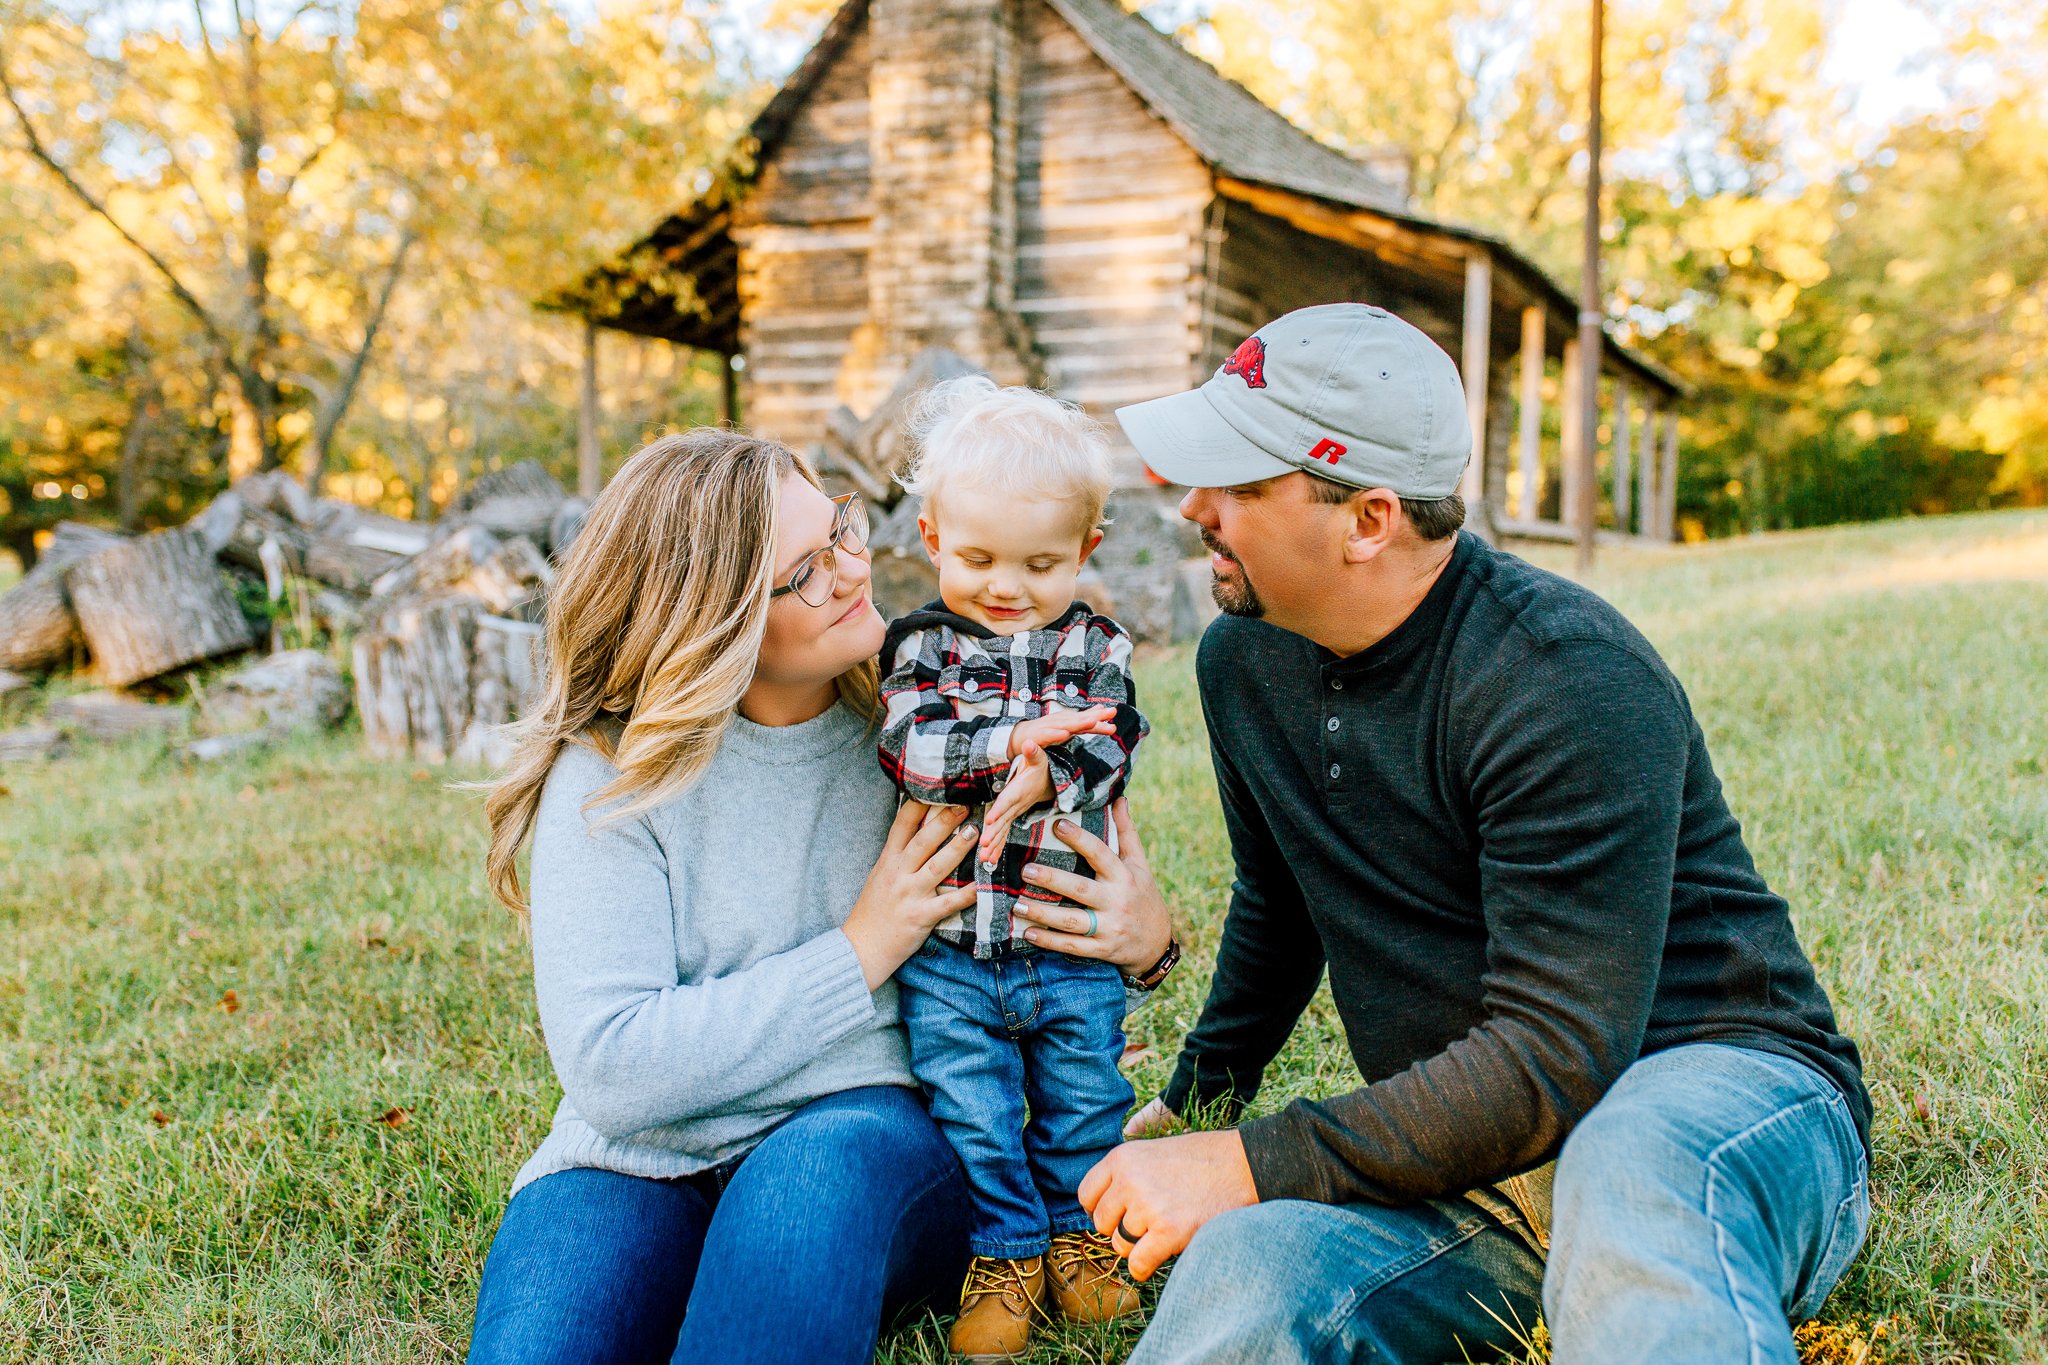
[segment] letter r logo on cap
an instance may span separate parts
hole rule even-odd
[[[1323,438],[1307,453],[1310,460],[1325,459],[1333,465],[1337,464],[1340,456],[1349,448],[1328,438]]]

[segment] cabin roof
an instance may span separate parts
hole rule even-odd
[[[1218,173],[1368,209],[1400,212],[1406,209],[1405,196],[1364,164],[1318,140],[1141,17],[1108,0],[1045,0],[1163,121]]]
[[[1271,193],[1244,193],[1244,186],[1301,198],[1304,213],[1282,215],[1309,231],[1355,241],[1356,233],[1323,230],[1318,221],[1374,219],[1440,244],[1483,247],[1521,297],[1546,304],[1554,334],[1575,335],[1576,300],[1557,280],[1503,239],[1486,231],[1413,212],[1400,192],[1366,165],[1312,136],[1141,17],[1109,0],[1043,0],[1218,175],[1219,191],[1254,203]],[[738,256],[729,231],[732,207],[787,135],[797,113],[866,19],[871,0],[845,0],[796,69],[758,114],[711,189],[621,252],[539,302],[546,309],[579,313],[608,328],[729,354],[739,351]],[[1689,392],[1683,381],[1609,337],[1606,363],[1672,395]]]

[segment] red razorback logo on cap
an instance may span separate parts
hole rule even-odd
[[[1221,372],[1238,375],[1243,378],[1249,388],[1266,388],[1263,370],[1266,354],[1265,344],[1259,336],[1253,335],[1245,339],[1222,365]]]

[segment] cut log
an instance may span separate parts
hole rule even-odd
[[[152,704],[100,691],[52,700],[45,709],[46,719],[72,734],[99,741],[116,741],[148,733],[166,734],[181,729],[189,720],[190,708],[183,705]]]
[[[54,727],[36,727],[0,732],[0,762],[14,762],[59,757],[69,745],[62,731]]]
[[[200,707],[207,728],[217,734],[265,728],[280,732],[331,727],[347,713],[348,695],[340,670],[328,656],[316,650],[300,649],[275,653],[208,686]]]
[[[501,543],[493,533],[481,526],[464,526],[380,576],[370,587],[376,599],[402,599],[446,589],[460,582],[496,553]]]
[[[65,571],[96,552],[123,543],[126,538],[118,534],[66,521],[54,528],[51,541],[42,552],[34,568],[0,598],[0,668],[39,671],[66,664],[80,641],[77,622],[65,584]]]
[[[315,509],[313,500],[299,481],[282,470],[272,470],[250,475],[234,483],[229,490],[248,505],[285,519],[300,527],[312,527]]]
[[[205,737],[175,747],[174,756],[187,763],[213,762],[237,755],[254,752],[270,747],[283,738],[283,732],[264,729]]]
[[[535,624],[486,615],[478,619],[471,670],[471,714],[453,757],[460,762],[500,769],[511,758],[515,740],[508,727],[531,707],[540,672],[538,657],[541,628]]]
[[[582,497],[571,497],[559,508],[551,524],[547,546],[548,554],[558,564],[574,542],[588,516],[590,502]]]
[[[240,650],[254,643],[256,637],[198,529],[189,527],[156,532],[105,550],[69,569],[65,582],[100,680],[108,686],[127,686],[197,660]]]
[[[225,493],[189,523],[201,532],[214,554],[224,562],[263,571],[266,545],[275,546],[286,572],[352,592],[365,592],[376,579],[405,562],[398,553],[358,544],[343,536],[309,530],[269,510],[246,502],[238,492]]]
[[[553,583],[552,567],[531,540],[520,537],[506,540],[480,565],[455,586],[480,598],[491,612],[502,615],[511,613],[527,604]]]
[[[478,618],[484,614],[481,602],[465,593],[402,601],[382,616],[377,629],[357,636],[353,648],[356,701],[369,751],[380,756],[411,756],[431,763],[447,761],[472,720],[471,667]]]
[[[320,499],[314,504],[312,528],[321,535],[353,545],[407,557],[423,551],[432,540],[432,528],[424,524],[406,521],[335,499]]]
[[[511,738],[502,727],[524,715],[537,698],[543,672],[539,625],[489,615],[475,595],[453,592],[397,604],[382,617],[378,630],[358,635],[354,644],[355,695],[367,745],[373,754],[439,763],[449,760],[500,766],[510,754]]]
[[[520,535],[545,544],[555,516],[568,497],[558,480],[536,461],[526,460],[480,477],[453,500],[438,529],[478,525],[500,536]]]
[[[827,416],[821,464],[836,466],[867,498],[884,509],[896,505],[902,490],[893,481],[911,454],[907,425],[924,390],[947,379],[983,373],[981,369],[951,350],[932,346],[914,357],[900,380],[864,420],[842,405]]]

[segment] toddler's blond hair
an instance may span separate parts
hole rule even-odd
[[[1109,446],[1102,426],[1074,405],[1028,387],[1000,387],[985,376],[959,377],[933,386],[920,401],[909,424],[917,454],[898,481],[936,514],[947,488],[971,487],[1012,498],[1055,499],[1072,503],[1081,536],[1101,525],[1112,482]]]

